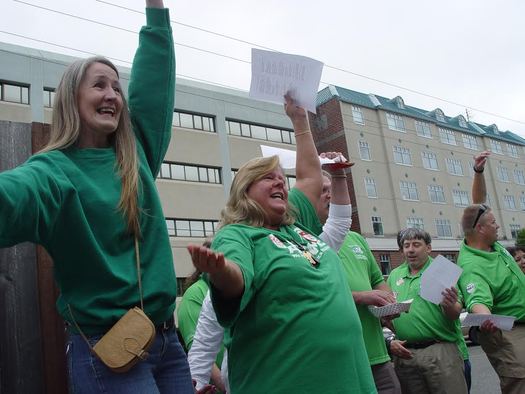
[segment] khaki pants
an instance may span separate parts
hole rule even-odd
[[[413,354],[413,358],[409,359],[404,359],[397,357],[394,358],[395,370],[401,384],[403,394],[467,394],[467,387],[464,374],[464,361],[460,353],[456,343],[446,342],[441,342],[422,349],[410,349]]]
[[[503,394],[521,394],[525,393],[525,325],[521,324],[516,326],[510,331],[498,331],[494,334],[479,332],[478,339],[489,360],[499,377],[501,388]]]
[[[372,371],[374,380],[378,394],[400,394],[402,393],[400,384],[392,363],[390,362],[386,362],[381,364],[372,365]]]

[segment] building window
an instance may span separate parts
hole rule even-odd
[[[429,197],[431,202],[434,203],[446,203],[445,197],[444,190],[443,186],[439,185],[429,185],[428,188]]]
[[[418,201],[419,199],[417,188],[417,186],[415,182],[400,181],[400,189],[401,195],[403,200],[409,200]]]
[[[440,237],[452,237],[451,225],[449,220],[447,219],[435,219],[436,228],[436,232],[439,238]]]
[[[215,132],[214,118],[213,117],[197,114],[190,113],[186,112],[174,111],[172,123],[175,126],[183,128],[199,130],[210,132]]]
[[[514,178],[516,183],[520,185],[525,185],[525,175],[523,170],[519,169],[514,169]]]
[[[370,148],[368,142],[364,141],[359,141],[359,146],[360,158],[363,160],[371,161],[371,157]]]
[[[525,211],[525,196],[520,196],[520,209],[523,211]]]
[[[379,260],[381,271],[383,275],[389,275],[391,271],[391,264],[390,255],[388,254],[380,254],[379,256]]]
[[[499,166],[497,168],[497,174],[498,180],[502,181],[503,182],[510,182],[510,179],[507,167]]]
[[[518,157],[518,148],[516,145],[508,144],[507,145],[507,149],[509,156],[516,158]]]
[[[218,226],[218,221],[214,220],[201,220],[187,219],[165,218],[169,236],[176,237],[192,237],[205,238],[214,236]]]
[[[286,175],[286,181],[288,189],[289,189],[293,188],[296,182],[296,177],[291,175]]]
[[[293,130],[281,129],[242,122],[227,120],[226,122],[228,133],[230,134],[244,137],[277,142],[295,145],[295,136]]]
[[[360,107],[354,106],[352,104],[352,114],[354,123],[362,125],[364,125],[364,119],[362,111]]]
[[[441,122],[445,122],[445,119],[443,111],[441,109],[437,109],[435,110],[435,114],[436,120],[437,120]]]
[[[167,162],[163,162],[161,167],[160,178],[165,179],[182,180],[184,181],[222,184],[220,168],[212,167],[183,164]]]
[[[479,150],[476,136],[471,135],[467,134],[463,134],[462,136],[464,147],[468,149],[475,150]]]
[[[516,224],[510,224],[511,237],[512,239],[516,239],[520,230],[520,225]]]
[[[468,193],[467,191],[459,190],[454,190],[452,191],[453,195],[453,201],[455,206],[460,207],[465,207],[469,205],[469,198]]]
[[[43,103],[44,107],[52,108],[53,106],[54,101],[55,97],[55,89],[51,88],[44,88],[43,93]]]
[[[442,143],[450,145],[457,145],[456,139],[454,131],[448,129],[440,128],[439,129],[440,139]]]
[[[375,180],[373,178],[365,177],[365,186],[368,198],[377,198],[377,192]]]
[[[372,216],[372,223],[374,235],[384,235],[383,230],[382,217]]]
[[[429,123],[420,121],[415,121],[415,124],[417,135],[420,136],[427,138],[432,138],[431,132],[431,128]]]
[[[462,115],[459,115],[458,120],[459,126],[463,128],[468,128],[467,123],[465,119]]]
[[[394,160],[395,163],[405,165],[412,165],[410,149],[399,146],[394,146],[393,148]]]
[[[18,103],[25,104],[29,104],[29,87],[27,86],[9,83],[0,81],[0,100],[2,101]]]
[[[499,154],[503,155],[503,152],[501,143],[499,141],[490,139],[491,152]]]
[[[460,160],[458,159],[447,158],[446,160],[447,170],[450,174],[455,175],[462,176],[464,175],[462,165]]]
[[[406,222],[407,228],[417,228],[423,230],[424,230],[424,227],[423,218],[412,217],[408,217]]]
[[[426,169],[436,170],[440,169],[438,167],[437,155],[432,152],[424,151],[421,153],[422,157],[423,167]]]
[[[508,210],[517,210],[515,201],[514,196],[510,195],[505,195],[503,196],[504,202],[504,208]]]
[[[402,117],[398,115],[389,113],[386,113],[387,122],[389,129],[396,131],[403,132],[405,132],[405,126],[404,121]]]

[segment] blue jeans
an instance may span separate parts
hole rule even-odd
[[[186,355],[179,342],[174,328],[166,331],[157,331],[154,342],[148,351],[149,357],[145,360],[139,362],[126,373],[114,373],[100,361],[90,350],[84,339],[80,335],[69,334],[67,345],[67,357],[70,393],[81,394],[106,393],[147,394],[151,393],[170,394],[193,394],[194,390]],[[88,338],[92,347],[99,340],[101,335]]]

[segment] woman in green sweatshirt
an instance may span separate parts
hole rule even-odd
[[[159,197],[154,183],[170,140],[174,101],[175,59],[169,15],[161,0],[146,0],[147,25],[141,29],[138,49],[133,63],[129,87],[129,105],[123,96],[116,67],[105,58],[97,57],[77,61],[67,68],[57,89],[49,142],[43,150],[15,169],[0,174],[0,247],[11,246],[24,241],[39,243],[45,247],[54,260],[54,274],[61,293],[57,301],[58,311],[68,324],[68,365],[71,390],[78,393],[125,392],[193,393],[188,364],[173,327],[173,314],[176,296],[176,279],[169,240]],[[114,373],[91,353],[88,345],[79,334],[78,327],[88,337],[91,347],[132,307],[141,305],[136,263],[135,238],[140,255],[144,310],[157,328],[155,340],[149,351],[150,356],[122,375]]]

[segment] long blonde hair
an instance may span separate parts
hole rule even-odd
[[[221,227],[229,224],[240,223],[244,223],[256,227],[263,227],[265,223],[265,213],[262,207],[256,202],[248,197],[247,193],[249,188],[253,183],[279,167],[279,158],[275,156],[264,158],[255,158],[249,161],[239,169],[233,181],[230,191],[230,195],[225,207],[221,212]],[[295,220],[289,203],[281,224],[286,225],[292,224]]]
[[[77,98],[80,85],[89,67],[95,63],[101,63],[113,69],[119,78],[118,71],[114,64],[104,57],[97,56],[75,61],[66,69],[56,90],[50,134],[50,139],[41,152],[64,149],[76,143],[80,135],[81,125]],[[117,128],[110,138],[111,142],[115,148],[117,160],[116,167],[122,182],[121,194],[117,209],[121,211],[127,222],[127,229],[129,233],[140,236],[138,197],[139,186],[138,157],[135,136],[132,129],[130,117],[126,99],[122,96],[123,103],[121,115]]]

